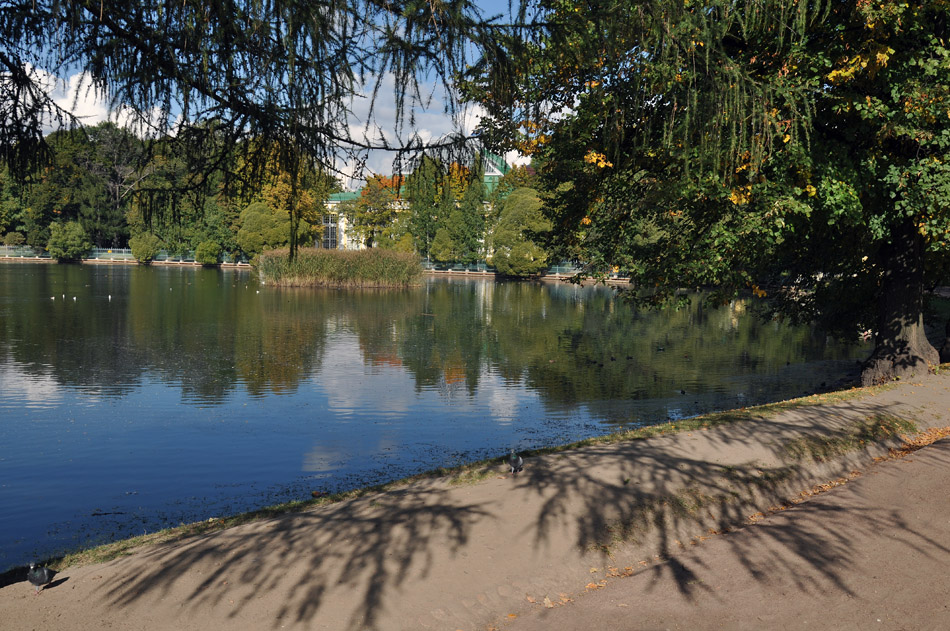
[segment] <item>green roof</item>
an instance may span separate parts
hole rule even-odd
[[[357,199],[361,196],[359,191],[344,191],[346,192],[334,193],[329,196],[329,201],[334,202],[340,202]]]

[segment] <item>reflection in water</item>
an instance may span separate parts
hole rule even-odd
[[[507,452],[508,447],[530,448],[708,411],[797,396],[841,377],[866,350],[833,343],[807,328],[760,322],[749,316],[742,301],[714,311],[697,303],[686,309],[661,313],[632,311],[602,287],[509,282],[432,280],[417,289],[393,291],[290,290],[259,286],[247,271],[168,268],[0,264],[0,481],[0,569],[68,548],[309,495],[311,490],[333,491]],[[27,465],[38,457],[45,467]]]

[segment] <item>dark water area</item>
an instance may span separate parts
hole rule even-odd
[[[683,311],[636,312],[603,287],[430,278],[423,287],[396,291],[298,290],[261,286],[247,270],[0,263],[0,570],[75,548],[289,500],[309,498],[312,490],[333,492],[524,449],[560,444],[585,437],[692,415],[799,396],[850,373],[870,348],[836,342],[810,329],[757,320],[742,301],[714,310],[695,303]]]

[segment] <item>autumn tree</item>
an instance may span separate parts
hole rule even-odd
[[[402,181],[402,177],[389,177],[377,175],[370,177],[362,190],[359,198],[352,203],[344,205],[343,209],[352,228],[360,237],[365,247],[370,248],[375,246],[378,238],[394,224],[401,202],[399,189]]]
[[[863,369],[862,382],[871,383],[920,370],[937,363],[937,353],[923,335],[923,289],[941,278],[950,245],[950,170],[944,159],[950,144],[950,53],[947,48],[949,4],[940,0],[912,3],[755,0],[744,4],[721,0],[699,4],[652,0],[632,6],[610,0],[586,2],[540,1],[536,21],[519,37],[511,36],[500,55],[487,55],[469,74],[468,94],[489,109],[482,136],[502,146],[517,147],[540,158],[542,184],[550,194],[544,210],[554,225],[551,246],[596,272],[616,264],[631,272],[636,300],[664,304],[682,287],[711,287],[713,300],[725,300],[744,290],[769,299],[773,311],[798,319],[815,320],[852,338],[858,330],[874,330],[875,350]]]

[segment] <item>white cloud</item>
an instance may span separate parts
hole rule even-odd
[[[50,375],[29,375],[16,369],[12,361],[6,361],[0,368],[0,389],[4,394],[4,400],[19,401],[28,407],[51,406],[59,402],[62,397],[62,392],[58,383]]]
[[[485,112],[479,105],[466,105],[452,116],[445,111],[445,94],[441,87],[423,86],[422,95],[427,102],[408,107],[402,114],[401,126],[397,127],[397,107],[395,97],[395,83],[392,76],[385,76],[373,104],[372,99],[373,85],[366,85],[362,96],[351,101],[352,120],[348,129],[353,138],[366,144],[379,144],[384,141],[395,147],[406,145],[412,138],[427,144],[451,134],[472,134]],[[181,122],[180,114],[171,125],[165,127],[158,108],[145,117],[123,104],[111,109],[109,95],[94,83],[87,73],[76,73],[64,79],[37,68],[31,68],[56,105],[80,118],[84,125],[94,125],[108,120],[143,137],[161,129],[173,134]],[[394,168],[395,152],[378,150],[357,152],[352,155],[339,155],[334,165],[343,178],[345,187],[351,190],[359,189],[370,174],[392,175]],[[530,159],[510,151],[505,157],[510,163],[527,163]],[[51,122],[47,131],[54,131]]]

